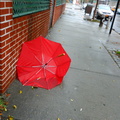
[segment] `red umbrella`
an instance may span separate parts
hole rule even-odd
[[[68,55],[60,43],[57,43],[46,39],[41,36],[31,41],[26,42],[23,44],[21,53],[17,63],[17,70],[18,78],[23,85],[28,86],[41,87],[47,89],[51,89],[56,86],[60,84],[62,82],[63,78],[67,72],[69,68],[71,61],[70,57]]]

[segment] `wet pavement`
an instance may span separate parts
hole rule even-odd
[[[118,64],[112,56],[109,51],[114,49],[115,50],[120,48],[119,42],[120,38],[118,34],[113,31],[109,37],[108,34],[109,30],[104,26],[99,29],[99,23],[95,22],[88,21],[86,18],[92,17],[88,15],[84,15],[84,11],[79,9],[81,7],[77,5],[67,4],[65,12],[63,14],[54,26],[54,27],[50,29],[49,34],[45,37],[53,41],[61,43],[71,58],[72,60],[71,66],[69,70],[64,79],[62,84],[56,87],[51,90],[46,90],[41,88],[33,89],[29,86],[22,86],[18,80],[15,80],[11,85],[7,92],[11,94],[8,100],[9,102],[7,109],[9,110],[3,113],[5,117],[9,115],[14,116],[15,119],[24,120],[120,120],[120,113],[119,115],[120,107],[120,69]],[[13,105],[17,105],[17,109],[13,109]],[[20,89],[22,92],[21,94],[19,93]]]
[[[120,34],[120,14],[116,14],[115,21],[113,27],[114,30],[119,34]]]

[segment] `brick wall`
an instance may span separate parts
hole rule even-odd
[[[66,4],[62,4],[64,5],[57,6],[53,9],[56,10],[54,12],[52,25],[53,26],[57,21],[65,9]]]
[[[49,28],[50,10],[46,10],[41,12],[39,12],[21,17],[15,18],[13,18],[12,13],[12,0],[0,0],[0,94],[5,92],[9,86],[16,77],[16,64],[19,54],[20,54],[21,46],[23,43],[23,42],[31,40],[41,35],[44,37],[47,35]],[[62,5],[54,8],[55,12],[54,10],[53,21],[53,25],[56,22],[64,10],[65,6],[66,5]]]
[[[47,35],[49,27],[49,17],[50,11],[48,10],[40,12],[39,12],[25,16],[13,19],[12,12],[12,1],[6,0],[6,3],[5,0],[3,1],[4,2],[0,1],[0,93],[4,93],[9,86],[16,77],[16,62],[20,52],[22,43],[33,39],[41,35],[45,37]]]

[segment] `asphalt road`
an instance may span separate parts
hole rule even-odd
[[[118,33],[120,34],[120,14],[116,14],[116,16],[113,26],[113,30],[114,30]]]

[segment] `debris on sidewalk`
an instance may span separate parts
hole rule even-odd
[[[21,90],[20,89],[19,94],[22,94],[24,92]]]
[[[75,100],[71,99],[71,103],[72,102]]]
[[[117,51],[115,52],[118,57],[120,58],[120,51]]]
[[[14,107],[12,108],[17,109],[17,106],[15,105],[12,106]]]
[[[3,111],[7,111],[7,107],[8,103],[3,96],[0,96],[0,113],[1,115]]]

